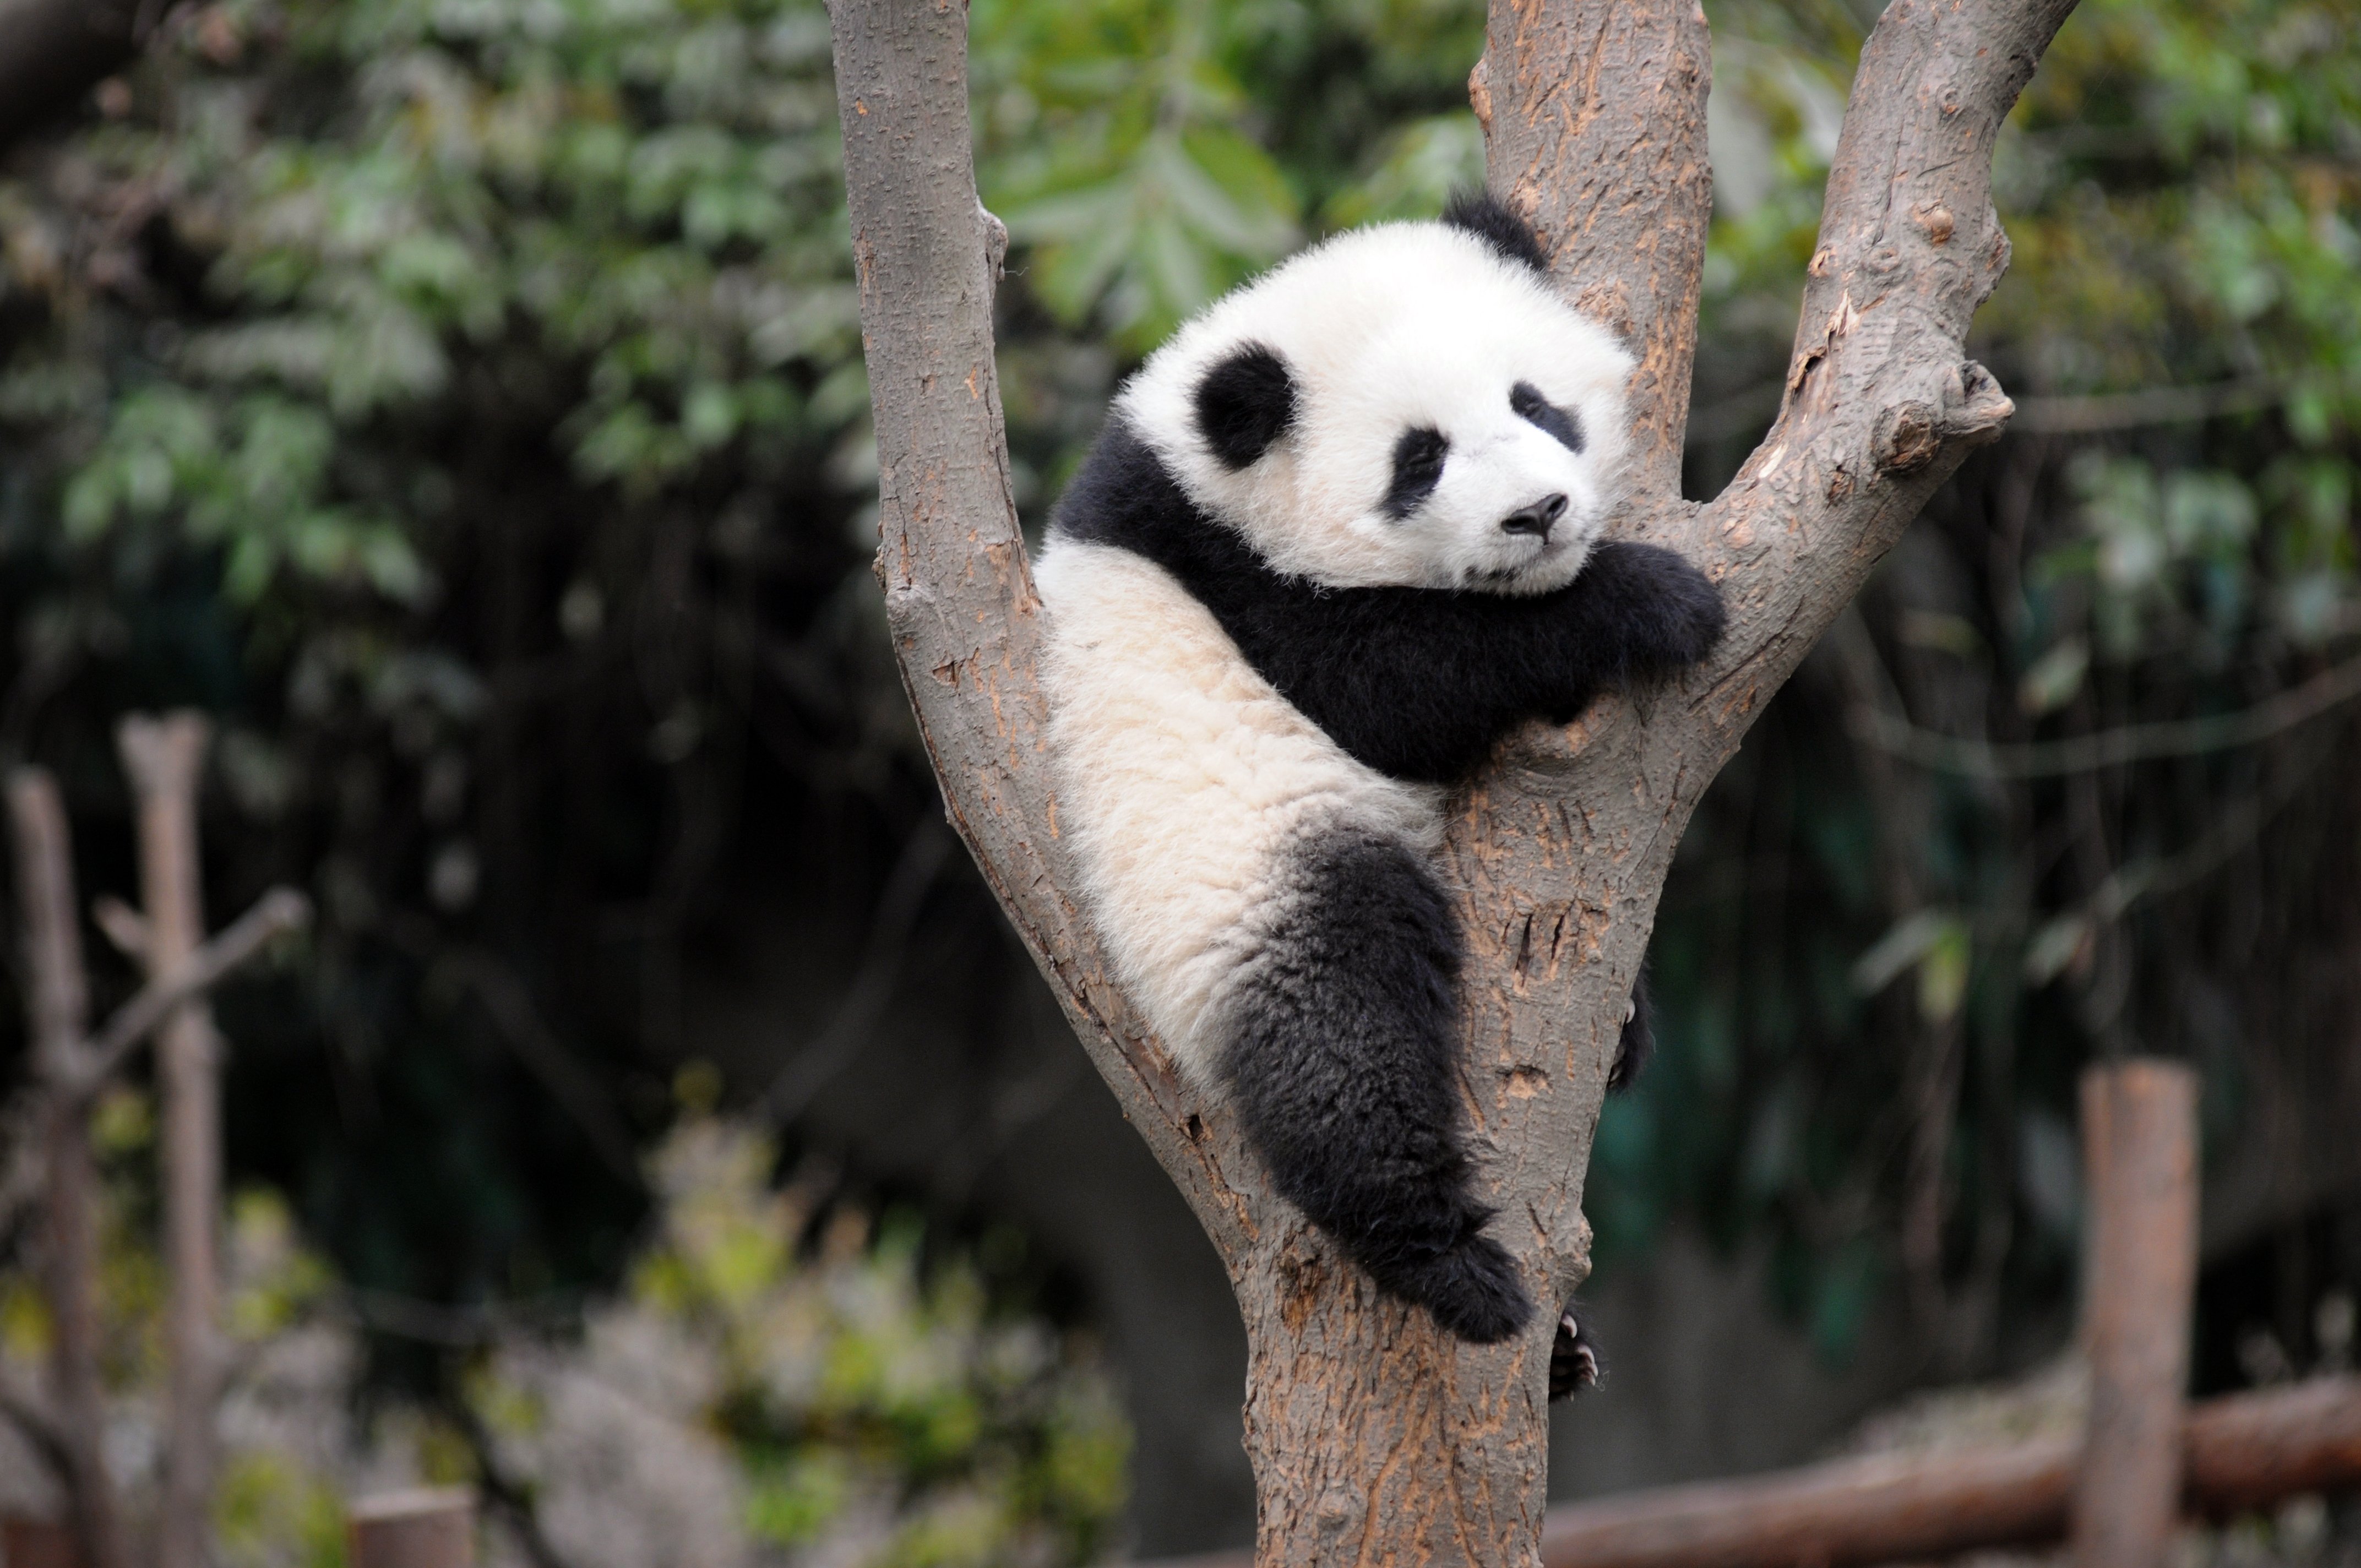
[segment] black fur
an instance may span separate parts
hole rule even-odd
[[[1292,924],[1271,933],[1227,1005],[1224,1068],[1246,1133],[1281,1191],[1389,1292],[1426,1307],[1449,1332],[1482,1343],[1513,1335],[1532,1313],[1510,1256],[1481,1231],[1491,1213],[1471,1195],[1457,1108],[1459,932],[1453,908],[1417,854],[1386,838],[1340,832],[1297,846]],[[1213,613],[1257,671],[1356,759],[1395,777],[1446,782],[1473,769],[1504,731],[1533,715],[1570,721],[1601,688],[1666,673],[1703,657],[1722,634],[1723,610],[1715,587],[1677,554],[1644,545],[1602,543],[1572,586],[1534,598],[1410,588],[1330,589],[1272,571],[1237,535],[1193,505],[1162,465],[1118,415],[1073,479],[1051,527],[1064,536],[1131,549],[1160,564]],[[1623,1030],[1614,1078],[1626,1080],[1648,1049],[1644,989],[1634,989],[1640,1007]]]
[[[1396,521],[1405,519],[1431,494],[1440,481],[1448,446],[1447,438],[1433,426],[1420,426],[1404,431],[1392,448],[1392,477],[1378,510]]]
[[[1549,269],[1547,252],[1532,225],[1488,191],[1463,192],[1451,199],[1443,214],[1442,222],[1479,236],[1508,260],[1521,263],[1545,276]]]
[[[1193,397],[1200,430],[1216,457],[1234,471],[1252,466],[1294,421],[1296,401],[1292,379],[1283,361],[1265,345],[1246,344],[1212,367],[1202,379]]]
[[[1715,587],[1677,554],[1642,543],[1602,542],[1571,586],[1534,598],[1412,588],[1329,588],[1274,572],[1236,534],[1196,508],[1141,440],[1118,419],[1106,431],[1069,488],[1053,526],[1076,538],[1126,547],[1159,563],[1212,611],[1256,670],[1356,759],[1396,778],[1447,783],[1474,770],[1502,734],[1532,717],[1571,722],[1599,691],[1675,672],[1709,653],[1723,630],[1724,610]]]
[[[1454,910],[1420,856],[1388,838],[1338,830],[1301,842],[1292,852],[1293,919],[1271,934],[1226,1009],[1230,1043],[1224,1068],[1246,1135],[1283,1193],[1391,1294],[1426,1306],[1447,1331],[1474,1343],[1494,1343],[1517,1332],[1532,1310],[1509,1254],[1480,1232],[1492,1213],[1467,1192],[1469,1164],[1458,1132],[1457,1053],[1461,942]]]
[[[1520,381],[1510,389],[1511,411],[1554,437],[1575,454],[1584,451],[1585,442],[1576,411],[1553,405],[1532,384]]]
[[[1569,1306],[1562,1314],[1555,1332],[1549,1365],[1549,1399],[1556,1402],[1581,1390],[1596,1387],[1603,1380],[1605,1370],[1596,1340],[1589,1335],[1578,1318],[1575,1307]]]

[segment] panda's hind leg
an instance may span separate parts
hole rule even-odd
[[[1426,1307],[1449,1332],[1476,1343],[1495,1343],[1518,1332],[1532,1310],[1511,1257],[1481,1230],[1492,1212],[1472,1194],[1458,1113],[1460,937],[1455,914],[1421,856],[1383,834],[1333,828],[1301,839],[1290,857],[1288,889],[1226,1002],[1224,1072],[1246,1134],[1281,1191],[1389,1293]]]

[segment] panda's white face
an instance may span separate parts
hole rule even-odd
[[[1117,406],[1202,509],[1238,531],[1273,568],[1336,587],[1396,586],[1535,594],[1565,586],[1580,570],[1617,496],[1630,358],[1604,330],[1576,313],[1535,273],[1462,230],[1419,223],[1357,230],[1307,252],[1210,308],[1159,350],[1124,391]]]

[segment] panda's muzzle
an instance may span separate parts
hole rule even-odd
[[[1515,510],[1503,519],[1500,524],[1501,532],[1513,536],[1534,536],[1546,543],[1553,528],[1566,510],[1569,499],[1563,493],[1555,493]]]

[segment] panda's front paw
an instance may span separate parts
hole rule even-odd
[[[1727,610],[1718,587],[1689,562],[1675,556],[1679,570],[1666,573],[1660,583],[1664,594],[1659,602],[1660,653],[1666,666],[1680,669],[1702,661],[1719,645],[1727,629]]]
[[[1624,680],[1664,675],[1701,661],[1716,648],[1726,630],[1727,615],[1719,589],[1698,568],[1675,552],[1654,545],[1612,540],[1598,546],[1585,572],[1590,580],[1583,613],[1606,639],[1612,675]]]

